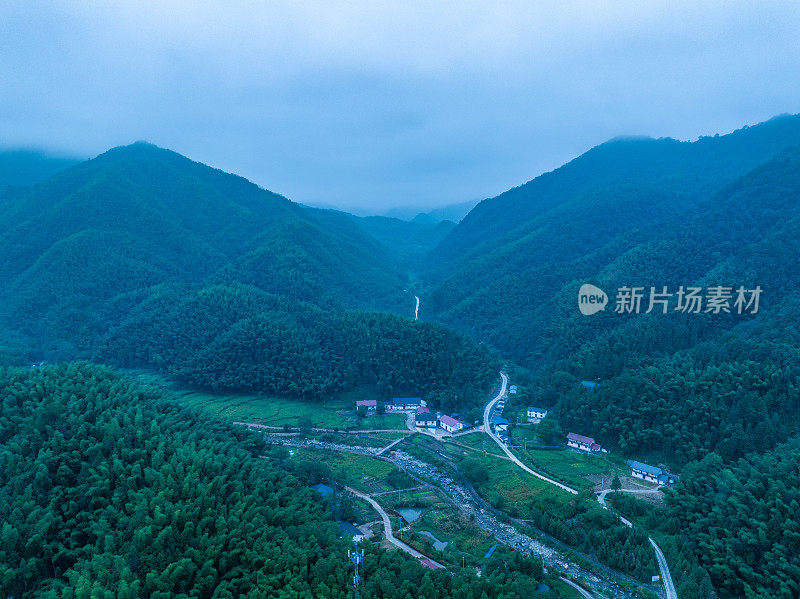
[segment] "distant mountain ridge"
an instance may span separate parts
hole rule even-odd
[[[597,194],[622,185],[645,189],[668,187],[672,193],[697,199],[707,197],[723,184],[728,183],[771,158],[787,147],[800,143],[800,115],[782,115],[760,124],[740,129],[728,135],[701,138],[694,142],[682,142],[669,138],[627,137],[615,138],[590,150],[559,168],[478,204],[432,254],[432,260],[450,268],[457,267],[461,259],[482,254],[486,248],[506,238],[521,237],[530,221],[569,200],[577,199],[590,192]]]
[[[27,186],[40,182],[61,171],[80,162],[79,158],[56,156],[44,151],[32,149],[6,148],[0,147],[0,189],[9,186]]]

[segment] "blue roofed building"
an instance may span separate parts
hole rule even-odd
[[[628,460],[627,463],[631,469],[631,476],[661,485],[673,484],[679,481],[679,477],[668,472],[659,467],[653,466],[634,460]]]

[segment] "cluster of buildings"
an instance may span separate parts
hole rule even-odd
[[[506,400],[503,398],[496,403],[490,415],[490,419],[491,425],[500,441],[507,445],[510,443],[509,433],[510,421],[503,417],[502,414],[506,404]],[[512,388],[516,388],[514,385]]]
[[[665,470],[659,467],[650,465],[634,460],[629,460],[625,463],[631,468],[631,476],[643,480],[661,485],[669,485],[677,483],[680,479],[678,475],[672,474]],[[601,453],[607,453],[608,449],[605,449],[592,438],[570,432],[567,436],[567,445],[572,448],[592,454]]]
[[[453,434],[466,429],[468,425],[451,416],[432,413],[423,399],[418,397],[410,398],[393,398],[390,403],[385,403],[384,410],[388,413],[406,413],[413,412],[415,416],[415,425],[419,428],[431,429],[440,428],[449,433]],[[354,402],[356,409],[362,408],[366,409],[368,413],[377,411],[377,400],[362,400]]]

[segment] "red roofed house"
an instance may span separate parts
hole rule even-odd
[[[377,410],[377,400],[361,400],[355,402],[356,408],[357,410],[362,407],[371,412]]]
[[[439,418],[439,423],[442,428],[451,433],[455,433],[465,428],[465,425],[456,419],[446,415],[444,415]]]
[[[416,410],[415,423],[417,427],[426,428],[435,428],[437,425],[437,417],[431,413],[430,409],[424,406],[421,406]]]
[[[594,451],[599,451],[600,447],[593,438],[588,437],[570,432],[567,436],[568,446],[587,452]],[[593,446],[597,446],[597,449],[593,449]]]

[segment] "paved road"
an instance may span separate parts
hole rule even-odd
[[[595,599],[594,595],[593,595],[580,586],[568,579],[564,577],[560,577],[560,581],[561,580],[578,591],[585,599]]]
[[[578,491],[570,487],[541,474],[531,469],[517,458],[491,429],[490,420],[491,413],[496,403],[507,396],[507,390],[508,376],[501,372],[501,387],[496,396],[486,405],[484,410],[483,427],[484,431],[491,437],[510,459],[522,469],[537,478],[553,485],[572,494],[578,494]]]
[[[490,417],[495,404],[507,395],[508,376],[501,372],[501,387],[496,396],[485,406],[483,430],[497,443],[510,459],[522,469],[536,477],[573,494],[578,494],[577,490],[571,488],[530,469],[517,458],[490,428]],[[666,593],[666,599],[678,599],[674,584],[664,554],[653,539],[649,538],[650,543],[654,548]],[[601,491],[597,499],[606,510],[605,496],[611,489]],[[617,514],[620,520],[627,526],[632,528],[633,524],[625,518]],[[652,492],[648,490],[636,490],[631,492]],[[590,597],[592,595],[584,595]]]
[[[414,549],[395,537],[393,533],[389,516],[381,506],[371,497],[350,487],[346,487],[347,490],[370,503],[374,509],[378,512],[382,519],[384,527],[384,532],[386,540],[400,549],[418,559],[422,559],[426,560],[440,568],[444,568],[443,565]]]
[[[666,599],[678,599],[674,583],[670,573],[666,559],[661,549],[650,536],[648,539],[654,549],[656,556],[666,594]],[[644,494],[660,492],[659,489],[620,489],[620,492]],[[605,499],[606,495],[613,490],[605,489],[598,493],[598,502],[606,509],[608,509]],[[632,528],[634,524],[617,513],[618,518],[628,527]]]
[[[664,555],[660,548],[652,538],[648,538],[655,552],[661,574],[661,578],[665,588],[666,594],[666,599],[678,599],[678,597],[665,556]]]
[[[376,459],[385,459],[418,480],[428,482],[437,488],[463,513],[474,519],[475,524],[492,535],[495,539],[525,554],[532,553],[540,556],[546,565],[588,582],[604,596],[629,599],[634,599],[634,594],[624,590],[609,577],[601,577],[585,570],[573,562],[568,561],[554,549],[518,530],[513,526],[505,522],[501,522],[491,510],[486,509],[479,497],[471,490],[447,476],[430,464],[395,449],[391,453],[391,457],[381,456]],[[379,449],[368,447],[357,447],[312,440],[303,440],[266,433],[268,441],[295,447],[306,447],[360,454],[374,457]]]
[[[349,429],[343,430],[339,429],[321,428],[316,427],[304,430],[296,427],[287,427],[289,431],[302,433],[307,431],[327,433],[346,434],[353,434],[358,435],[372,433],[403,433],[403,429]],[[244,422],[232,422],[233,425],[245,426],[252,429],[256,429],[270,432],[275,431],[283,431],[286,429],[281,426],[273,426]]]

